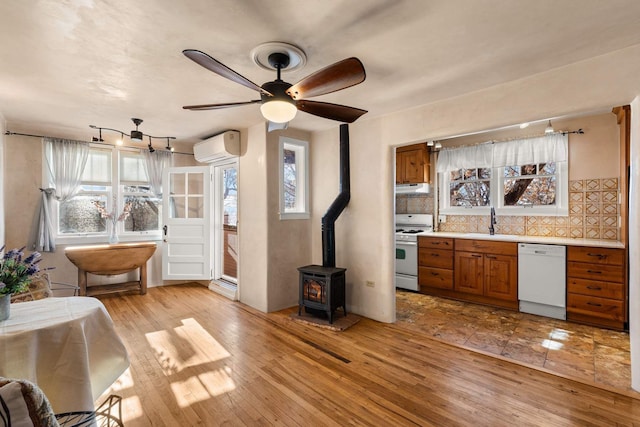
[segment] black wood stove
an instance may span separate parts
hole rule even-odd
[[[299,287],[299,306],[298,315],[300,315],[303,308],[308,312],[312,314],[321,313],[326,313],[330,323],[333,323],[333,314],[338,307],[342,307],[345,317],[347,314],[345,296],[345,268],[325,267],[317,265],[309,265],[302,267],[298,267],[300,284]]]

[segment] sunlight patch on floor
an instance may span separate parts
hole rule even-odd
[[[144,412],[139,396],[133,396],[122,399],[122,420],[125,424],[130,421],[144,416]]]
[[[196,402],[200,402],[233,390],[237,387],[231,377],[231,369],[227,367],[217,370],[204,373],[200,375],[191,377],[184,381],[171,383],[171,387],[177,403],[182,408],[188,407]]]
[[[154,350],[156,358],[162,367],[163,371],[166,376],[185,370],[184,369],[217,361],[231,356],[195,319],[189,318],[181,321],[183,325],[170,330],[152,332],[145,335],[148,342]]]

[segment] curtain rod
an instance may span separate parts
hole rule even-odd
[[[498,143],[502,142],[506,142],[515,140],[524,139],[537,138],[550,135],[559,134],[563,135],[574,134],[584,134],[584,129],[580,128],[578,130],[568,131],[559,131],[551,133],[536,134],[530,135],[517,136],[508,138],[494,140],[490,140],[469,144],[459,145],[447,147],[448,146],[443,146],[443,148],[457,148],[474,146],[478,145]],[[450,138],[445,140],[435,140],[433,141],[438,142],[449,141],[457,138]]]
[[[31,137],[40,138],[45,138],[62,139],[60,138],[54,137],[41,135],[27,134],[23,133],[13,132],[7,130],[6,132],[5,130],[5,135],[15,135]],[[87,143],[94,144],[103,145],[112,147],[117,145],[112,144],[108,144],[103,142],[89,142]],[[172,154],[176,154],[189,155],[193,156],[193,153],[188,153],[173,151],[171,151]],[[131,147],[134,148],[139,148],[137,147]],[[142,148],[138,149],[142,150]],[[164,150],[167,151],[169,150]]]
[[[523,139],[537,138],[557,134],[563,135],[574,134],[583,134],[585,133],[581,127],[580,129],[572,131],[560,131],[549,133],[537,134],[531,135],[519,136],[507,138],[495,140],[486,141],[486,143],[493,143],[506,142],[514,140]]]

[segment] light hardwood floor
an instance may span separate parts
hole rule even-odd
[[[335,425],[408,426],[517,426],[640,425],[640,401],[626,395],[604,390],[435,341],[426,334],[364,319],[345,331],[336,332],[292,321],[289,316],[295,309],[265,314],[219,296],[201,285],[190,284],[149,289],[148,295],[101,296],[130,354],[131,367],[106,394],[112,391],[123,397],[125,426],[187,426],[248,425],[328,426]]]

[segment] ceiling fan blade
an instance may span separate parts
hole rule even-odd
[[[268,91],[266,91],[259,86],[215,59],[205,53],[198,50],[191,49],[183,50],[183,54],[195,62],[213,72],[232,81],[259,92],[271,95]]]
[[[366,110],[330,103],[305,100],[301,100],[296,103],[297,108],[301,111],[321,117],[347,123],[352,123],[368,111]]]
[[[259,103],[262,101],[260,100],[251,100],[253,101],[230,103],[209,104],[197,105],[183,106],[183,109],[192,110],[192,111],[211,110],[227,108],[232,107],[245,105]]]
[[[289,88],[286,92],[295,100],[313,97],[341,90],[358,84],[364,81],[366,77],[364,66],[359,59],[352,57],[335,63],[308,76]]]
[[[281,123],[277,123],[269,121],[267,125],[267,131],[270,132],[277,130],[284,130],[288,128],[288,126],[289,122]]]

